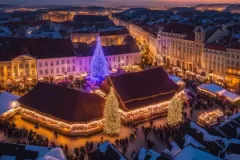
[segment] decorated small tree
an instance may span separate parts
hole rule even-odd
[[[109,71],[108,64],[104,55],[104,53],[101,45],[100,38],[99,36],[97,39],[97,42],[95,50],[91,61],[90,72],[90,78],[92,82],[101,81],[107,76],[109,75]]]
[[[181,98],[177,96],[174,96],[170,102],[169,101],[168,108],[168,113],[167,120],[169,125],[175,125],[181,122],[182,122],[182,114],[183,106],[183,102]]]
[[[114,92],[113,88],[111,88],[110,91],[109,95],[104,99],[106,100],[105,104],[103,116],[103,126],[104,132],[110,135],[110,136],[117,135],[118,135],[120,131],[121,121],[121,115],[119,111],[119,103],[117,98]]]

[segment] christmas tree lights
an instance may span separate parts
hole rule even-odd
[[[105,79],[105,77],[109,75],[110,72],[109,71],[108,64],[104,55],[104,53],[101,45],[100,38],[99,36],[97,39],[97,42],[95,50],[91,61],[90,72],[90,78],[92,82],[99,82]]]
[[[112,136],[114,135],[118,135],[120,131],[121,121],[121,114],[119,110],[119,103],[117,98],[114,92],[113,88],[112,87],[109,94],[106,98],[105,106],[103,116],[103,131]]]
[[[175,125],[181,122],[182,122],[182,114],[183,106],[183,102],[180,97],[176,96],[174,96],[171,100],[168,105],[168,113],[167,120],[169,125]]]

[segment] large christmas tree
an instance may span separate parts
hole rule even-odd
[[[95,50],[91,61],[90,72],[90,77],[93,82],[98,81],[102,81],[105,77],[109,75],[109,71],[108,64],[104,55],[104,53],[101,45],[100,38],[99,36],[97,39],[97,42]]]
[[[177,96],[174,96],[170,102],[169,101],[168,108],[168,115],[167,120],[169,125],[175,125],[181,122],[182,122],[182,114],[183,106],[183,102],[181,98]]]
[[[116,96],[112,87],[109,94],[105,99],[106,100],[105,105],[103,116],[103,128],[106,133],[112,136],[114,135],[118,135],[120,131],[121,121],[121,113],[119,111],[119,104]]]

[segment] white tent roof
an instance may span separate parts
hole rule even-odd
[[[232,102],[234,102],[238,100],[240,100],[240,96],[231,92],[230,92],[226,90],[223,90],[217,93],[225,97]]]
[[[63,149],[57,148],[55,148],[46,153],[43,157],[44,160],[66,160],[65,156],[62,150]]]
[[[20,99],[20,97],[7,92],[3,92],[1,93],[0,94],[0,115],[5,112],[11,109],[11,102],[16,101],[19,97]]]

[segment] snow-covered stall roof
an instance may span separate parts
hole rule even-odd
[[[215,94],[225,89],[217,85],[213,84],[202,84],[198,87],[200,90],[204,90],[212,93],[216,93]]]
[[[108,156],[107,154],[109,154],[109,150],[111,150],[111,152],[115,152],[115,155],[116,153],[119,157],[119,160],[126,160],[126,158],[122,155],[121,154],[109,141],[106,141],[104,142],[100,145],[98,149],[99,149],[99,151],[103,153],[105,155],[107,155],[105,156],[109,158],[113,155],[112,154]]]
[[[240,96],[231,92],[226,90],[220,86],[213,84],[201,84],[198,88],[198,89],[203,91],[208,92],[215,95],[218,94],[226,98],[231,102],[235,102],[239,100],[240,100]]]
[[[156,152],[152,150],[147,150],[144,148],[142,148],[139,152],[137,156],[138,156],[138,160],[144,160],[148,154],[149,155],[151,156],[151,160],[157,160],[161,155],[161,154]]]
[[[175,156],[174,160],[204,160],[202,159],[211,160],[222,160],[222,159],[211,154],[207,152],[201,150],[192,146],[193,145],[190,145],[186,146],[186,147],[182,149],[182,151]]]
[[[4,92],[0,93],[0,115],[11,109],[11,102],[16,101],[19,97],[20,99],[20,97],[7,92]]]
[[[64,153],[63,153],[62,149],[58,148],[55,148],[53,149],[48,152],[43,156],[44,160],[66,160]]]
[[[169,78],[175,82],[177,84],[180,82],[182,82],[182,79],[179,77],[173,75],[169,75]]]
[[[229,101],[234,102],[238,101],[239,99],[240,101],[240,96],[231,92],[224,89],[224,90],[218,92],[218,94],[220,94],[222,96],[226,97]]]

